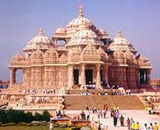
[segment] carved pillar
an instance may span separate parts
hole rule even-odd
[[[31,72],[30,68],[26,68],[24,69],[23,70],[23,85],[26,85],[27,87],[30,86],[31,82]]]
[[[10,85],[14,85],[12,84],[16,83],[16,69],[12,68],[10,70]]]
[[[150,81],[151,69],[147,69],[147,74],[146,72],[147,76],[147,82],[149,86],[150,84],[150,82],[152,81]]]
[[[101,89],[102,88],[101,85],[100,70],[100,64],[98,64],[96,65],[97,69],[97,76],[96,81],[97,89]]]
[[[109,68],[107,64],[106,63],[104,70],[105,71],[104,76],[105,81],[108,85],[108,68]]]
[[[35,68],[33,66],[31,69],[31,86],[32,88],[35,84]]]
[[[74,86],[73,79],[74,81],[73,74],[73,67],[74,66],[70,65],[68,67],[68,87],[71,88],[72,88],[73,84]]]
[[[86,85],[86,81],[85,72],[85,64],[82,64],[81,67],[81,86],[84,87],[82,86]]]
[[[79,84],[81,84],[81,71],[82,73],[80,66],[79,68]]]

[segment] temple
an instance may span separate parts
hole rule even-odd
[[[138,53],[135,49],[130,43],[123,35],[119,29],[117,36],[113,39],[109,37],[108,33],[102,28],[98,28],[88,19],[84,17],[82,6],[79,6],[78,16],[74,19],[66,26],[62,28],[58,28],[51,38],[46,37],[44,33],[42,28],[40,28],[38,35],[33,38],[23,49],[23,54],[19,53],[12,57],[9,65],[10,73],[10,87],[19,86],[23,88],[59,88],[64,87],[68,89],[72,89],[76,85],[80,86],[80,89],[84,89],[88,84],[94,84],[96,89],[103,89],[107,85],[114,86],[112,85],[117,85],[126,89],[150,88],[150,76],[152,68],[150,61],[143,55]],[[19,84],[15,81],[17,80],[16,75],[17,70],[23,70],[23,80],[21,84]]]

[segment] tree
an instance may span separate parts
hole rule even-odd
[[[44,111],[42,117],[43,115],[43,121],[50,121],[50,115],[48,111],[46,110]]]
[[[5,123],[6,123],[6,111],[4,110],[0,110],[0,122]]]

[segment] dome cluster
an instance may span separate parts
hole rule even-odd
[[[117,36],[113,39],[109,38],[108,34],[107,33],[103,28],[99,28],[97,29],[95,25],[88,19],[84,17],[82,8],[80,5],[79,9],[79,13],[77,17],[69,22],[66,27],[62,28],[58,28],[55,33],[57,35],[52,37],[52,39],[49,38],[45,36],[42,28],[40,28],[39,33],[39,34],[32,39],[24,49],[23,49],[26,54],[32,58],[41,58],[42,56],[46,58],[54,58],[59,56],[59,52],[62,53],[61,55],[65,54],[66,56],[66,51],[68,51],[68,58],[70,62],[72,58],[74,61],[78,61],[80,56],[83,57],[87,57],[87,54],[90,59],[91,59],[97,56],[101,57],[104,61],[108,61],[108,59],[113,59],[113,62],[120,62],[124,64],[129,63],[127,64],[131,64],[131,59],[136,65],[136,57],[135,55],[137,52],[127,39],[123,37],[122,33],[119,29]],[[56,42],[57,40],[58,39],[66,41],[66,43],[63,47],[59,47]],[[108,54],[108,49],[111,53]]]

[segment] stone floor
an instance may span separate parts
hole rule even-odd
[[[124,115],[125,119],[125,122],[128,117],[133,118],[135,122],[139,122],[140,124],[141,129],[143,129],[144,123],[147,123],[149,126],[149,123],[152,123],[157,122],[160,128],[160,116],[152,115],[148,115],[148,113],[146,111],[142,110],[120,110],[120,114]],[[105,119],[98,119],[96,114],[93,115],[92,113],[91,118],[94,117],[94,121],[100,121],[100,123],[106,126],[107,125],[109,130],[127,130],[127,127],[122,127],[120,126],[120,122],[118,121],[117,127],[114,127],[113,124],[113,120],[110,116],[110,115],[109,111],[107,114],[107,118]],[[69,110],[71,111],[66,111],[66,114],[80,114],[81,111],[73,111]]]

